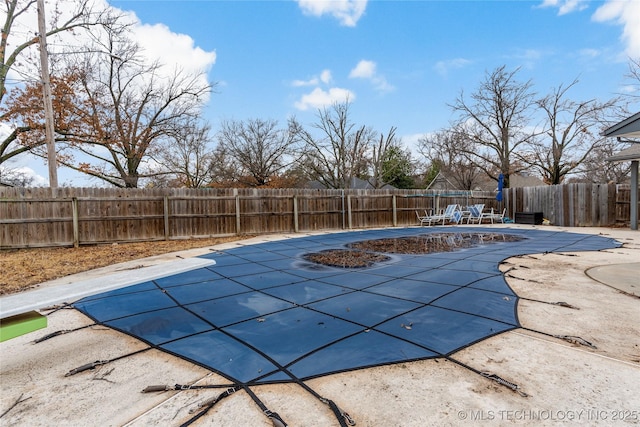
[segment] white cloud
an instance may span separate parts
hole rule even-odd
[[[320,76],[320,79],[323,83],[328,84],[331,82],[332,78],[331,71],[327,69],[323,70]]]
[[[388,92],[394,90],[393,86],[387,82],[386,78],[382,75],[379,75],[376,70],[377,66],[375,62],[367,60],[362,60],[350,71],[349,78],[360,78],[369,80],[374,85],[375,89],[381,92]]]
[[[320,76],[314,76],[308,80],[295,80],[292,82],[292,86],[297,87],[313,86],[317,86],[321,83],[328,84],[331,82],[332,78],[331,71],[326,69],[321,72]]]
[[[0,122],[0,140],[2,140],[7,137],[9,136],[12,131],[12,127],[8,125],[8,124],[4,122]]]
[[[350,78],[365,78],[370,79],[375,75],[376,69],[376,63],[372,61],[365,60],[361,60],[354,69],[352,69],[349,75]]]
[[[305,14],[319,17],[328,14],[339,20],[341,25],[350,27],[354,27],[365,12],[368,0],[297,0],[300,7]]]
[[[135,13],[110,6],[106,0],[90,0],[90,6],[99,11],[110,9],[116,13],[123,14],[123,22],[130,23],[131,36],[144,50],[144,55],[150,61],[159,60],[165,67],[167,73],[172,73],[178,67],[188,73],[207,72],[216,60],[216,51],[206,51],[195,45],[195,41],[188,35],[172,32],[165,24],[148,25],[142,23]],[[67,54],[71,52],[80,52],[92,49],[92,39],[85,31],[80,30],[72,32],[66,31],[47,38],[53,64],[57,55]],[[33,37],[33,32],[24,29],[37,28],[37,11],[34,3],[25,13],[20,15],[14,23],[8,42],[8,46],[18,46]],[[33,79],[39,79],[37,63],[38,46],[31,46],[9,72],[10,83],[14,83],[18,80]],[[59,22],[67,20],[77,11],[80,2],[68,1],[58,1],[55,8],[46,5],[45,10],[48,20],[57,14]]]
[[[595,58],[601,55],[601,53],[599,50],[591,48],[585,48],[578,51],[579,55],[584,58]]]
[[[43,187],[49,185],[48,177],[46,178],[43,176],[38,174],[36,171],[29,167],[21,167],[14,170],[15,173],[28,177],[31,181],[29,186],[38,187]]]
[[[634,94],[638,89],[633,85],[624,85],[619,88],[620,92],[626,94]]]
[[[630,56],[635,58],[640,55],[640,1],[636,0],[605,0],[604,4],[597,8],[592,16],[592,20],[596,22],[604,22],[613,21],[617,24],[623,26],[622,40],[626,43],[626,53]],[[564,15],[576,11],[582,11],[588,7],[588,0],[543,0],[539,7],[551,7],[558,8],[558,15]]]
[[[327,91],[320,88],[315,88],[313,91],[307,94],[303,95],[299,101],[294,104],[296,108],[304,111],[313,108],[320,108],[331,105],[335,103],[342,103],[348,100],[351,101],[355,100],[355,94],[348,89],[338,88],[331,88]]]
[[[202,71],[207,72],[216,60],[216,51],[210,51],[208,52],[197,46],[192,38],[187,35],[172,32],[169,27],[163,24],[159,24],[149,25],[138,22],[132,29],[136,42],[143,48],[145,56],[151,61],[159,59],[164,64],[168,65],[171,71],[176,67],[188,72],[196,73]]]
[[[314,77],[308,80],[295,80],[292,82],[292,86],[297,87],[313,86],[317,86],[319,83],[319,79],[316,77]]]
[[[463,58],[455,58],[455,59],[439,61],[435,64],[434,68],[439,74],[444,76],[447,75],[450,70],[455,69],[459,69],[471,64],[471,61]]]
[[[622,40],[626,43],[626,53],[633,58],[638,58],[640,55],[640,1],[636,0],[607,0],[604,4],[597,9],[591,18],[597,22],[603,22],[614,21],[618,24],[623,26]]]
[[[542,4],[538,7],[546,8],[547,7],[553,7],[558,9],[558,15],[560,16],[571,13],[576,11],[580,11],[585,10],[588,6],[588,0],[543,0]]]
[[[419,151],[419,140],[425,137],[425,133],[418,133],[416,134],[409,134],[401,136],[401,141],[404,148],[410,151],[414,159],[419,158],[422,156]]]

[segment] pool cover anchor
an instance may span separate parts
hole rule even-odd
[[[349,426],[355,426],[356,424],[355,420],[346,412],[340,409],[332,400],[320,397],[320,401],[326,404],[331,408],[339,422],[341,426],[345,425],[344,423]]]
[[[31,343],[37,344],[48,340],[58,336],[74,332],[95,326],[97,326],[100,324],[94,323],[82,326],[77,328],[71,329],[64,329],[55,331],[36,339]]]
[[[522,329],[557,339],[560,339],[572,344],[576,345],[580,345],[588,347],[592,349],[597,349],[597,346],[581,337],[572,335],[554,334],[526,327],[522,327]]]
[[[518,394],[523,397],[529,397],[529,394],[522,391],[519,385],[504,379],[496,374],[491,373],[486,371],[481,371],[454,358],[450,356],[444,356],[446,360],[450,361],[471,371],[497,383],[510,389]]]
[[[110,362],[110,360],[98,360],[93,362],[80,366],[76,368],[72,369],[65,374],[65,377],[71,376],[88,370],[92,370],[99,366],[106,364]]]
[[[517,298],[521,299],[522,300],[540,303],[551,305],[553,305],[576,310],[580,310],[580,308],[569,303],[564,301],[555,301],[557,302],[550,301],[546,301],[535,299],[524,297],[518,296]]]
[[[561,339],[572,344],[575,344],[589,347],[593,349],[597,349],[597,347],[592,343],[578,336],[566,335],[553,335],[554,339],[555,338]]]
[[[482,376],[506,387],[519,394],[523,397],[529,397],[529,395],[521,390],[519,385],[516,384],[504,379],[497,375],[489,372],[479,372]]]
[[[218,402],[224,398],[229,396],[237,391],[237,388],[231,387],[221,393],[217,396],[206,400],[198,404],[196,408],[192,408],[189,412],[191,414],[195,413],[204,408],[209,408],[214,406]]]
[[[149,393],[169,391],[197,390],[217,388],[222,388],[235,389],[244,388],[249,391],[248,386],[243,386],[239,384],[215,385],[184,385],[180,384],[170,385],[150,385],[141,390],[142,393]],[[333,401],[319,395],[302,382],[304,388],[316,397],[323,403],[328,405],[338,420],[341,427],[352,426],[356,426],[356,422],[348,413],[344,411]],[[284,423],[277,413],[271,411],[256,401],[266,416],[270,418],[275,427],[286,427],[287,424],[279,424]],[[211,403],[207,410],[220,400],[220,396],[213,398],[200,404],[200,408],[204,406],[209,402]],[[253,392],[248,391],[248,394],[251,396]],[[259,398],[253,394],[255,397],[254,401]],[[198,418],[203,415],[199,414]],[[228,394],[222,397],[227,397]]]
[[[134,352],[119,356],[111,359],[99,360],[82,365],[67,372],[64,376],[67,377],[90,370],[92,370],[99,366],[103,365],[131,356],[148,351],[154,347],[148,347],[143,349],[135,351]]]
[[[259,407],[262,412],[270,419],[274,427],[287,427],[286,422],[280,417],[278,413],[270,410],[263,403],[247,385],[238,384],[216,385],[186,385],[177,384],[173,385],[153,385],[145,387],[141,392],[146,393],[170,391],[198,390],[220,388],[226,388],[228,389],[216,396],[199,403],[197,407],[190,410],[189,413],[191,414],[198,413],[193,417],[179,427],[186,427],[190,425],[198,419],[205,415],[216,403],[243,388]]]

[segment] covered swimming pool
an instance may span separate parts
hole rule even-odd
[[[483,339],[520,327],[517,314],[518,297],[507,284],[498,266],[505,258],[534,253],[592,251],[621,246],[618,242],[606,237],[549,230],[533,230],[502,228],[443,227],[429,230],[414,228],[357,231],[301,237],[242,246],[205,255],[217,262],[213,266],[150,281],[86,298],[73,304],[76,308],[97,322],[138,338],[153,347],[175,355],[218,373],[234,384],[251,385],[305,380],[334,373],[394,363],[448,356]],[[308,255],[329,250],[351,250],[361,242],[426,236],[451,242],[451,251],[425,253],[385,253],[369,265],[350,268],[313,262]],[[470,246],[463,244],[466,235],[494,235]]]

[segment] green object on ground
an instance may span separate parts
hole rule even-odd
[[[47,327],[47,317],[35,311],[30,311],[30,312],[8,317],[0,320],[0,343],[16,337]]]

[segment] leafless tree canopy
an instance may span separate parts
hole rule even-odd
[[[605,115],[616,105],[616,99],[601,103],[595,100],[576,102],[567,98],[567,92],[579,82],[575,80],[570,84],[566,86],[561,85],[548,95],[536,101],[537,108],[544,113],[545,121],[543,133],[534,141],[530,145],[530,150],[522,154],[521,159],[538,171],[547,184],[561,184],[568,174],[576,172],[595,149],[596,151],[606,140],[600,135],[603,129],[602,123],[606,123]]]
[[[211,183],[210,171],[214,160],[214,154],[210,147],[212,141],[211,128],[208,123],[203,123],[196,119],[187,118],[181,122],[175,123],[179,126],[168,134],[161,146],[156,150],[156,154],[151,156],[157,164],[157,178],[153,178],[154,184],[164,186],[194,188],[201,188]]]
[[[368,161],[367,155],[376,136],[375,132],[365,125],[359,126],[352,122],[349,116],[350,102],[336,103],[332,107],[319,110],[318,115],[318,121],[311,126],[320,132],[317,137],[302,129],[301,136],[306,146],[306,159],[305,163],[311,177],[319,181],[328,188],[350,188],[353,178],[367,178]]]
[[[29,139],[30,145],[20,144],[20,135],[34,130],[34,125],[16,124],[15,111],[10,110],[6,104],[6,95],[19,87],[16,83],[35,85],[40,85],[41,78],[33,72],[38,70],[37,49],[39,39],[38,34],[17,32],[14,26],[25,14],[34,13],[36,6],[36,0],[4,0],[0,6],[0,15],[4,15],[4,21],[0,22],[2,26],[2,36],[0,40],[0,121],[12,124],[12,132],[0,140],[0,168],[15,156],[25,153],[38,146],[44,144],[44,138]],[[77,31],[89,32],[96,31],[102,26],[108,26],[115,27],[119,25],[120,16],[116,14],[111,10],[96,10],[88,0],[74,2],[75,8],[70,14],[51,13],[48,25],[49,30],[46,35],[49,40],[55,40],[56,35]],[[6,81],[11,70],[22,80],[10,82]],[[56,13],[57,3],[49,3],[53,6],[52,10]],[[55,56],[51,56],[52,61],[56,60]]]
[[[299,134],[292,121],[285,129],[278,128],[278,122],[274,120],[251,119],[247,121],[239,121],[231,120],[223,122],[218,133],[218,153],[224,153],[234,159],[239,169],[238,178],[244,181],[244,185],[257,186],[265,186],[286,168],[296,161],[299,156]]]
[[[616,139],[609,138],[592,150],[590,154],[581,165],[580,170],[572,180],[577,181],[583,181],[597,183],[623,183],[627,181],[630,175],[631,167],[631,162],[608,162],[606,159],[616,154],[623,149],[628,148],[629,144],[622,143]]]
[[[424,135],[418,142],[418,148],[421,154],[427,158],[431,164],[435,166],[443,173],[445,177],[453,182],[459,190],[472,190],[476,188],[482,173],[481,169],[470,159],[469,153],[474,151],[473,146],[470,140],[465,139],[462,133],[449,130],[444,130],[432,134]]]
[[[399,169],[401,166],[399,161],[394,164],[390,163],[396,160],[400,160],[398,156],[394,157],[390,157],[391,153],[400,154],[401,149],[399,146],[399,141],[396,137],[396,128],[392,126],[386,135],[381,133],[376,141],[372,145],[370,161],[371,167],[371,177],[367,180],[373,188],[381,188],[389,182],[385,181],[393,174],[402,172],[389,169]]]
[[[148,64],[141,61],[140,48],[134,43],[126,27],[118,26],[102,26],[100,33],[94,28],[95,48],[82,55],[69,56],[60,71],[59,80],[66,90],[58,91],[56,99],[57,111],[56,129],[58,145],[57,161],[65,166],[85,173],[115,186],[134,188],[138,186],[140,178],[153,175],[144,164],[161,146],[161,142],[175,133],[175,129],[189,119],[194,119],[200,114],[200,109],[210,90],[210,85],[198,74],[191,75],[177,69],[172,71],[164,70],[159,63]],[[26,93],[37,92],[27,84]],[[39,111],[35,108],[22,114],[26,115]]]
[[[505,184],[508,188],[509,175],[522,169],[513,161],[515,152],[524,144],[532,140],[535,134],[527,130],[534,98],[531,81],[520,82],[516,79],[518,70],[508,72],[504,65],[487,74],[469,102],[462,92],[451,106],[454,112],[459,113],[459,118],[454,128],[461,138],[471,141],[474,145],[472,150],[465,153],[470,160],[490,176],[497,180],[496,171],[504,174]]]
[[[628,83],[625,92],[622,96],[626,98],[630,105],[632,113],[640,110],[640,55],[638,58],[629,58],[629,71],[625,76]]]

